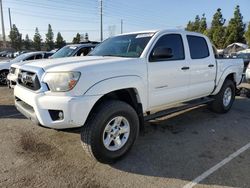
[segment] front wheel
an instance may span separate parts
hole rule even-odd
[[[235,95],[236,91],[235,83],[231,80],[225,80],[225,81],[219,93],[212,98],[216,99],[210,104],[210,109],[215,112],[220,113],[225,113],[229,111],[230,110],[235,99]]]
[[[133,108],[128,104],[124,102],[115,100],[112,100],[104,102],[98,106],[88,119],[87,122],[83,127],[81,133],[81,138],[83,147],[86,153],[93,157],[97,160],[104,163],[111,163],[118,159],[124,155],[130,150],[138,135],[139,131],[139,120],[137,114]]]

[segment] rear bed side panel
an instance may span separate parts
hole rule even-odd
[[[220,90],[225,80],[228,75],[233,74],[234,76],[234,80],[237,86],[238,85],[241,83],[243,71],[243,61],[240,59],[218,59],[217,62],[217,66],[218,66],[217,70],[217,74],[216,85],[215,89],[211,95],[216,95]]]

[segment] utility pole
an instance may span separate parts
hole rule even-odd
[[[121,35],[123,32],[123,19],[121,19]]]
[[[12,24],[11,17],[10,8],[8,8],[9,17],[10,29],[11,31],[12,29]]]
[[[102,43],[103,40],[103,0],[100,0],[100,39]]]
[[[0,4],[1,14],[2,30],[3,42],[3,47],[6,47],[6,43],[5,32],[4,24],[3,13],[2,0],[0,0]]]

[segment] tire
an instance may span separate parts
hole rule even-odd
[[[236,89],[235,83],[232,80],[226,79],[221,89],[217,95],[213,96],[214,100],[215,99],[209,106],[212,111],[218,113],[225,113],[229,111],[230,110],[235,99]]]
[[[131,148],[139,134],[139,121],[138,116],[135,110],[128,104],[124,102],[116,100],[110,100],[102,103],[98,106],[90,116],[81,131],[81,142],[84,149],[87,154],[92,158],[94,158],[98,161],[104,163],[112,163],[114,162],[126,154]],[[115,125],[119,125],[117,129]]]
[[[0,72],[0,85],[7,85],[7,76],[9,72],[8,70],[3,70],[1,71]]]

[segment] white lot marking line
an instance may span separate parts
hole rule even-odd
[[[14,114],[1,117],[0,115],[0,119],[3,118],[7,118],[15,116],[21,115],[21,113],[18,113]]]
[[[191,188],[198,184],[200,182],[205,179],[220,168],[226,164],[239,155],[244,152],[248,149],[250,148],[250,143],[248,143],[248,144],[244,146],[238,150],[234,153],[230,155],[219,163],[214,166],[196,178],[189,183],[184,186],[183,188]]]

